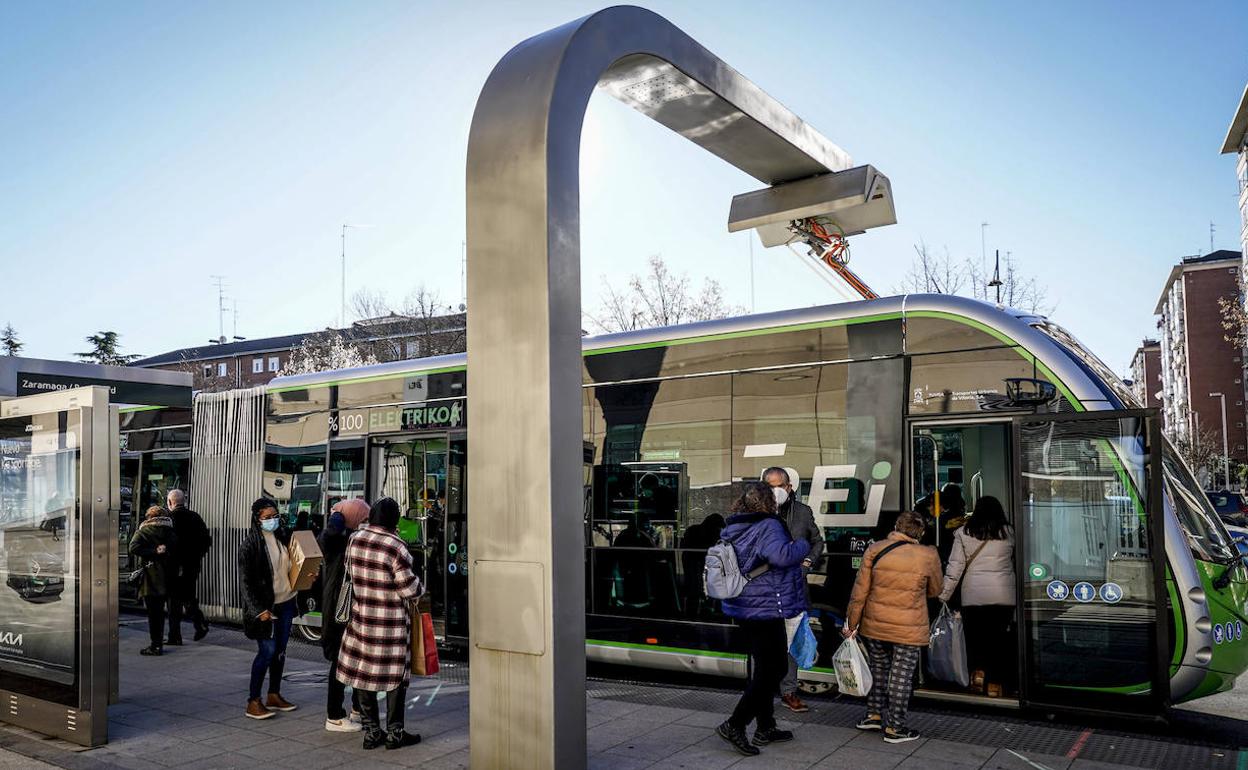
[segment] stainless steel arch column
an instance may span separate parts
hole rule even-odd
[[[474,768],[579,766],[585,763],[585,591],[582,498],[581,332],[578,169],[583,118],[590,95],[600,83],[622,100],[768,185],[849,169],[849,156],[665,19],[640,8],[615,6],[521,42],[498,63],[481,92],[472,123],[467,156],[468,386],[471,391],[469,469],[471,756]]]

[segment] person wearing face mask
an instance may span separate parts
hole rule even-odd
[[[290,583],[289,532],[283,527],[275,501],[261,497],[251,505],[252,525],[244,540],[239,553],[239,565],[242,579],[244,613],[243,622],[245,636],[257,642],[258,650],[252,665],[246,716],[255,719],[271,718],[275,711],[288,712],[298,708],[281,697],[280,691],[287,646],[293,620],[297,613],[296,593]],[[270,677],[267,696],[262,703],[261,691],[266,671]]]
[[[805,576],[819,564],[825,547],[823,533],[816,524],[812,509],[799,500],[794,492],[789,475],[785,469],[773,466],[764,471],[762,479],[771,489],[777,503],[777,513],[785,523],[794,541],[807,541],[810,545],[810,551],[800,566],[808,606],[810,605],[809,589]],[[796,661],[790,654],[786,674],[780,685],[781,703],[791,711],[797,713],[808,712],[809,708],[798,696],[798,670]]]

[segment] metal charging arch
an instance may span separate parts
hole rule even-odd
[[[469,415],[469,541],[472,552],[470,587],[470,733],[472,766],[579,767],[585,763],[585,632],[582,468],[579,164],[582,118],[597,86],[774,189],[752,192],[741,218],[732,214],[733,229],[783,219],[788,208],[811,215],[811,184],[783,194],[783,184],[851,171],[851,160],[845,152],[668,21],[642,8],[612,7],[528,39],[509,51],[491,72],[475,107],[467,153],[468,370],[475,407]],[[869,218],[878,225],[894,222],[886,177],[871,169],[868,199],[885,210]]]

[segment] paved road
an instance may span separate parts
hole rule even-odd
[[[593,680],[588,683],[588,765],[596,770],[636,770],[640,768],[804,768],[870,770],[875,768],[1067,770],[1103,768],[1248,768],[1248,724],[1218,715],[1184,714],[1168,728],[1036,721],[1006,713],[984,714],[918,704],[911,722],[927,739],[898,746],[885,745],[877,734],[862,734],[851,727],[861,714],[861,704],[850,699],[814,701],[810,714],[790,715],[781,723],[796,732],[796,741],[769,748],[758,758],[741,758],[710,732],[731,708],[737,694],[729,690]],[[122,629],[121,703],[110,709],[110,745],[89,751],[0,727],[0,767],[127,768],[150,770],[163,767],[214,768],[296,767],[305,770],[324,768],[462,768],[468,761],[466,669],[452,665],[438,678],[414,681],[409,697],[407,724],[426,738],[420,746],[393,752],[361,750],[359,734],[343,735],[323,731],[324,664],[314,647],[292,647],[283,694],[302,708],[262,722],[242,716],[252,650],[237,632],[217,628],[204,644],[191,644],[155,660],[135,654],[144,643],[141,625]]]

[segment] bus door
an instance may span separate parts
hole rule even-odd
[[[431,611],[437,636],[445,636],[447,545],[445,541],[449,442],[446,434],[433,437],[374,439],[371,447],[372,501],[389,496],[399,504],[401,516],[397,532],[412,553],[414,570],[425,587],[431,603]]]
[[[1125,411],[1025,416],[1014,418],[1015,499],[1017,544],[1016,561],[1021,612],[1020,655],[1022,702],[1031,707],[1133,714],[1157,714],[1169,700],[1168,668],[1162,652],[1169,649],[1164,580],[1165,571],[1161,497],[1160,430],[1156,410]]]
[[[1010,424],[1008,419],[945,422],[917,422],[912,424],[912,507],[928,520],[927,543],[937,547],[943,562],[947,561],[954,535],[982,497],[994,497],[1001,503],[1009,518],[1013,519],[1010,456]]]
[[[1011,454],[1011,423],[1009,418],[991,418],[913,422],[912,426],[911,469],[912,509],[924,516],[927,525],[923,543],[936,547],[944,569],[953,553],[956,533],[983,499],[992,498],[999,502],[1009,523],[1017,525],[1018,514],[1013,502]],[[952,693],[958,695],[983,694],[1014,701],[1019,696],[1012,677],[1004,668],[1014,665],[1015,654],[1001,652],[1002,640],[1008,639],[1018,623],[1016,617],[1009,621],[996,617],[990,626],[972,621],[968,614],[964,629],[967,639],[969,672],[983,672],[982,676],[972,676],[970,692],[957,684],[934,679],[923,672],[922,687],[929,692]],[[952,609],[961,609],[961,590],[950,599]],[[938,612],[938,604],[929,602],[929,613]]]

